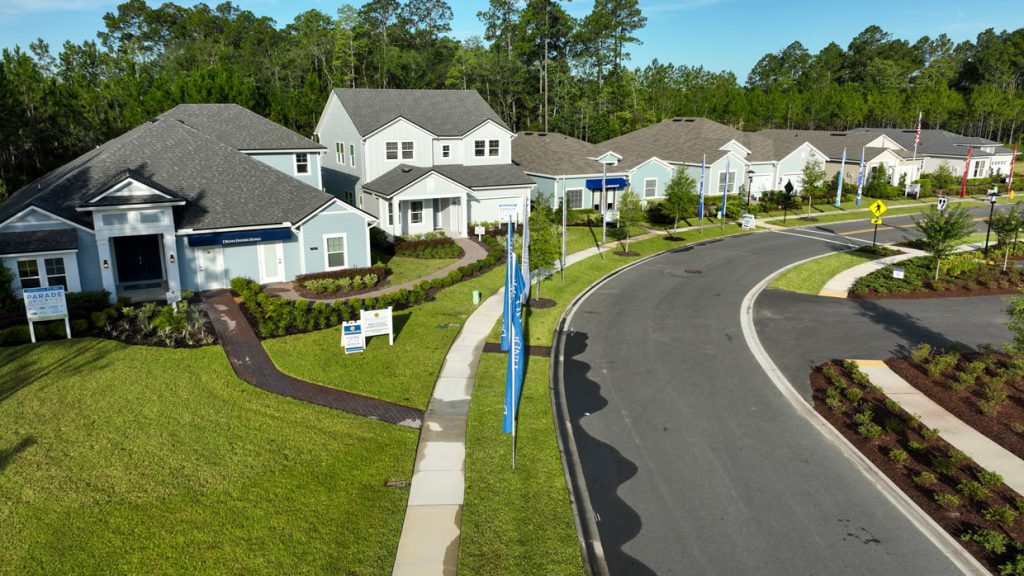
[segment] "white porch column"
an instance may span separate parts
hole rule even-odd
[[[469,217],[468,212],[468,195],[464,192],[458,199],[458,208],[454,216],[457,218],[459,229],[462,237],[468,236]]]
[[[109,300],[112,303],[116,302],[117,296],[116,282],[114,276],[113,261],[109,239],[105,237],[101,238],[97,238],[98,262],[100,269],[103,288],[110,293]]]
[[[180,274],[179,271],[180,256],[177,252],[176,239],[174,233],[162,233],[163,245],[164,263],[167,274],[168,292],[172,293],[180,296],[181,290]]]
[[[393,238],[398,236],[397,230],[401,215],[398,209],[400,202],[396,202],[393,200],[388,200],[388,206],[389,214],[391,217],[391,231]]]

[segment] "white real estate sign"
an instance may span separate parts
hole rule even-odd
[[[389,345],[393,345],[394,336],[392,306],[385,309],[375,310],[364,310],[360,311],[360,321],[362,328],[364,340],[365,338],[377,335],[389,335]]]
[[[34,322],[64,319],[67,338],[71,338],[70,326],[64,288],[63,286],[53,286],[51,287],[28,288],[23,290],[23,297],[30,330],[31,342],[36,343],[34,328]]]
[[[748,213],[743,215],[741,227],[742,229],[747,230],[755,228],[755,218],[753,214]]]
[[[514,221],[518,223],[519,204],[515,203],[503,203],[498,205],[498,215],[499,221],[503,224],[507,224],[510,218]]]
[[[365,339],[360,321],[350,321],[342,323],[342,330],[341,343],[345,350],[346,354],[362,352],[365,348]]]

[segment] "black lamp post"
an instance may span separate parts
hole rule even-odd
[[[997,202],[999,195],[997,189],[993,189],[986,195],[990,203],[990,216],[987,223],[987,229],[984,250],[984,257],[987,262],[988,257],[989,243],[991,228],[991,223],[994,213],[994,208]]]
[[[752,180],[755,173],[754,169],[750,169],[747,173],[748,178],[747,191],[746,208],[746,212],[749,213],[750,202],[751,198],[752,190]]]

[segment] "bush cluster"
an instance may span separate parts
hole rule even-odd
[[[216,341],[215,335],[206,313],[198,306],[183,303],[175,306],[148,303],[138,306],[128,306],[112,307],[94,314],[94,325],[102,320],[104,324],[100,327],[104,334],[113,339],[129,343],[174,347],[191,347],[211,344]]]
[[[381,282],[381,278],[376,275],[371,273],[364,276],[359,276],[336,278],[314,278],[301,283],[301,286],[314,293],[321,296],[331,296],[342,295],[348,293],[357,292],[375,287]]]
[[[358,311],[391,307],[400,310],[431,300],[437,291],[479,274],[499,264],[504,255],[503,242],[496,237],[485,236],[483,240],[489,251],[485,258],[454,270],[444,277],[418,283],[411,289],[403,289],[376,297],[339,300],[329,305],[323,302],[312,303],[305,299],[293,300],[287,299],[263,292],[259,284],[246,278],[236,277],[231,280],[231,288],[242,300],[254,323],[258,334],[263,338],[275,337],[327,328],[358,317]]]
[[[364,277],[371,274],[377,276],[379,282],[391,274],[390,268],[382,265],[375,265],[375,266],[360,268],[352,268],[299,275],[295,278],[295,282],[301,285],[310,280],[319,279],[339,279],[346,278],[353,279],[356,277]]]
[[[453,239],[445,237],[437,238],[405,241],[395,245],[394,252],[396,256],[402,256],[423,259],[437,259],[460,258],[462,255],[462,249]]]

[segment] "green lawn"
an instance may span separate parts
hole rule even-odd
[[[410,478],[417,439],[416,431],[380,423],[266,393],[237,380],[219,346],[187,351],[129,346],[109,341],[85,339],[1,349],[0,363],[0,538],[4,542],[0,574],[321,574],[376,575],[390,573],[404,516],[408,490],[384,487],[385,480]]]
[[[389,347],[386,336],[371,337],[364,353],[346,355],[340,345],[340,327],[264,341],[264,347],[280,370],[298,378],[419,408],[426,408],[446,353],[464,321],[473,310],[472,290],[480,290],[485,297],[502,287],[505,267],[501,266],[479,277],[439,291],[437,299],[394,314],[396,334],[394,348]]]
[[[785,224],[780,220],[772,220],[770,224],[781,226],[793,227],[824,223],[843,221],[863,220],[867,226],[871,226],[870,221],[873,215],[869,212],[853,212],[838,211],[829,213],[811,214],[815,221],[807,221],[801,217],[806,216],[805,212],[794,217],[794,213],[790,212],[788,220]],[[932,203],[925,206],[891,208],[883,214],[883,221],[888,217],[919,213],[930,209]],[[968,208],[984,205],[980,202],[968,200],[957,204]],[[886,201],[887,206],[890,201]]]
[[[790,269],[771,282],[770,287],[806,294],[817,295],[828,281],[836,275],[843,271],[863,263],[880,258],[879,256],[856,251],[851,251],[831,255],[815,259]]]
[[[390,285],[394,286],[426,276],[457,262],[459,259],[423,259],[388,255],[376,251],[372,251],[373,262],[385,264],[391,268],[392,274],[389,278]]]
[[[549,388],[549,359],[530,356],[524,382],[517,433],[516,470],[511,470],[511,436],[501,433],[504,395],[506,356],[499,354],[485,354],[479,365],[470,410],[467,434],[466,493],[462,519],[462,535],[459,550],[459,574],[496,576],[541,575],[582,575],[584,571],[552,418]]]

